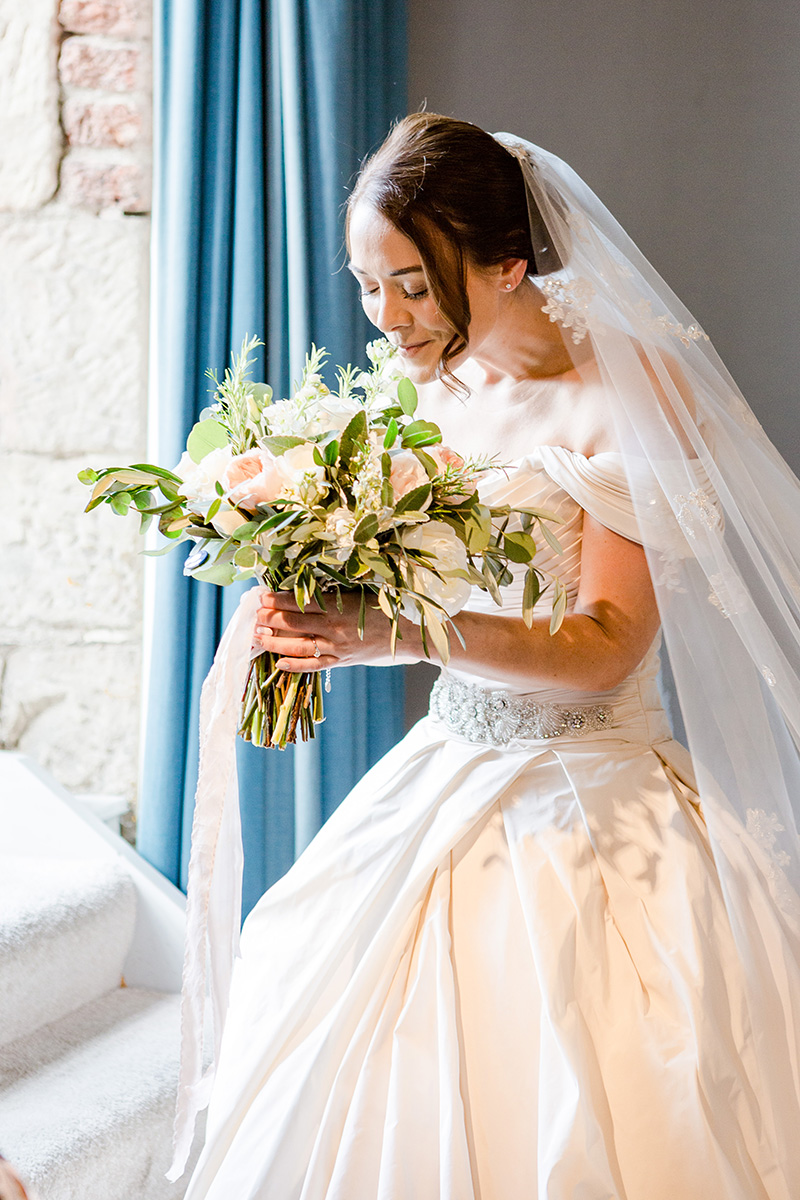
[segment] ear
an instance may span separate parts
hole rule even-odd
[[[506,259],[499,265],[497,278],[500,290],[509,293],[515,290],[526,276],[527,259]]]

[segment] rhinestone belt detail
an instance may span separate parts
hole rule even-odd
[[[548,702],[540,703],[527,696],[486,689],[441,676],[434,684],[430,698],[430,714],[454,732],[474,742],[502,745],[518,738],[543,739],[565,736],[578,736],[612,727],[614,723],[612,707],[607,705],[566,706]]]

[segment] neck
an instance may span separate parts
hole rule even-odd
[[[559,326],[551,322],[542,309],[547,300],[531,280],[526,278],[510,295],[501,297],[501,306],[497,321],[491,333],[468,359],[481,373],[483,386],[504,382],[521,382],[526,380],[551,378],[562,375],[574,368],[573,360],[564,342]]]

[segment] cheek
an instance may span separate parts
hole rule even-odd
[[[419,324],[432,333],[437,334],[446,342],[452,334],[452,329],[441,313],[436,303],[431,297],[418,304],[414,312],[415,318]]]

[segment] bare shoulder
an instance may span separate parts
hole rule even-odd
[[[588,456],[608,452],[618,452],[620,448],[615,428],[615,403],[597,361],[581,364],[574,391],[574,405],[571,422],[572,443],[567,447]],[[633,393],[646,381],[648,396],[642,395],[643,402],[655,400],[662,409],[674,432],[686,449],[690,447],[686,435],[687,420],[693,424],[697,419],[696,400],[678,359],[667,353],[649,354],[639,342],[633,341],[633,347],[643,370],[644,380],[637,381],[633,372],[629,383]]]
[[[559,444],[576,453],[589,457],[602,453],[619,451],[619,443],[615,432],[614,413],[607,389],[596,361],[592,360],[564,376],[563,410],[560,415],[563,421],[563,432],[561,437],[553,440],[551,444]]]

